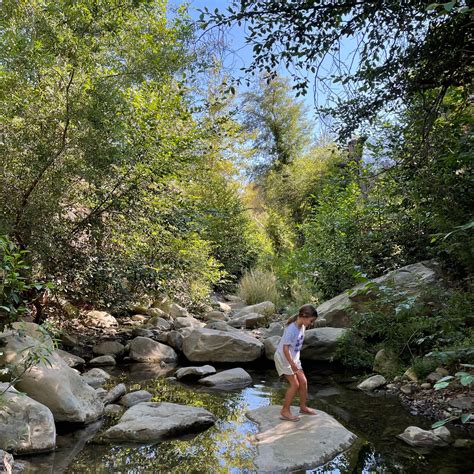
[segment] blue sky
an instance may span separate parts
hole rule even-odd
[[[224,66],[231,73],[233,77],[243,77],[241,69],[249,65],[252,60],[252,48],[245,44],[245,26],[234,25],[227,33],[227,46],[231,48],[222,58],[224,62]],[[310,84],[307,94],[298,98],[303,101],[315,120],[317,122],[318,120],[314,113],[316,103],[320,105],[326,104],[328,96],[320,87],[315,88],[315,84],[314,75],[309,74]],[[189,12],[193,18],[198,19],[199,15],[198,10],[206,7],[211,10],[217,9],[224,10],[231,3],[230,0],[191,0]],[[350,64],[350,57],[352,52],[355,48],[356,43],[355,39],[349,39],[341,44],[341,58],[343,62]],[[277,71],[281,75],[289,77],[289,73],[283,66]],[[324,129],[320,123],[316,123],[315,126],[316,133]],[[331,66],[328,60],[324,65],[328,70]],[[314,90],[317,89],[317,98],[315,95]],[[334,86],[333,90],[337,90],[338,86]],[[179,3],[177,0],[172,3]],[[244,87],[239,88],[242,91]]]

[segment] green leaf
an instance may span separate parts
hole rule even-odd
[[[443,426],[452,419],[451,417],[449,418],[445,418],[447,419],[440,420],[432,424],[431,427],[433,429],[435,429],[439,427]]]
[[[449,386],[449,382],[438,382],[434,385],[434,389],[437,390],[445,388]]]

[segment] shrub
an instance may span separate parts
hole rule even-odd
[[[0,236],[0,332],[6,324],[17,320],[28,311],[28,307],[33,303],[35,298],[42,292],[48,288],[52,288],[52,284],[32,281],[28,277],[28,273],[30,268],[25,259],[28,252],[21,249],[6,236]]]
[[[277,286],[277,280],[275,275],[270,271],[257,270],[250,270],[243,275],[238,287],[238,295],[249,304],[256,304],[265,301],[272,301],[277,307],[280,301],[280,297]]]
[[[352,315],[353,327],[340,341],[335,358],[347,366],[358,369],[366,369],[372,366],[375,355],[379,349],[383,348],[392,352],[398,357],[403,367],[412,366],[418,375],[424,376],[441,363],[448,364],[471,361],[472,352],[473,329],[467,326],[473,296],[471,292],[433,287],[416,297],[404,295],[388,287],[379,295],[378,299],[369,304],[363,313]]]

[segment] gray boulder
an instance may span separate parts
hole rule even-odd
[[[141,390],[137,391],[131,392],[121,397],[118,403],[126,407],[131,407],[135,405],[140,403],[147,402],[152,398],[152,394],[145,390]]]
[[[200,321],[192,316],[187,316],[189,317],[177,317],[174,324],[175,325],[175,329],[190,328],[196,328],[203,327],[205,324]]]
[[[147,326],[148,328],[157,329],[163,331],[169,331],[172,327],[171,323],[167,320],[162,317],[158,316],[154,317],[148,321]]]
[[[243,316],[250,314],[255,313],[268,316],[275,313],[276,309],[273,303],[269,301],[264,302],[253,305],[247,306],[243,308],[234,315],[234,318],[237,319]]]
[[[178,357],[177,353],[171,347],[155,341],[149,338],[141,337],[137,337],[131,341],[130,346],[129,357],[133,360],[139,362],[176,362]]]
[[[200,378],[208,376],[216,373],[216,369],[209,365],[205,365],[200,367],[185,367],[178,369],[175,375],[178,380],[185,378]]]
[[[109,374],[102,369],[98,368],[94,368],[82,374],[82,380],[89,385],[94,388],[98,388],[105,384],[111,377]]]
[[[227,389],[240,388],[245,387],[252,384],[252,379],[250,375],[242,368],[234,368],[217,373],[213,375],[208,376],[199,380],[199,383],[205,385],[223,389]]]
[[[100,367],[103,366],[112,366],[116,365],[116,363],[115,358],[111,355],[105,355],[97,357],[96,357],[90,360],[89,363],[90,366]]]
[[[110,392],[107,392],[103,398],[104,404],[111,404],[126,394],[126,386],[122,383],[120,383],[109,391]]]
[[[168,313],[174,318],[184,317],[188,317],[189,315],[188,311],[186,309],[175,303],[173,303],[169,305]]]
[[[265,354],[266,358],[270,360],[274,360],[274,355],[276,351],[278,345],[281,338],[281,336],[272,336],[267,338],[263,341],[265,349]]]
[[[356,387],[360,389],[360,390],[367,391],[371,391],[382,386],[386,384],[386,379],[381,375],[376,375],[370,377],[362,382]]]
[[[421,447],[447,446],[448,444],[445,440],[438,436],[431,430],[424,430],[418,427],[414,426],[410,426],[404,430],[406,431],[396,436],[400,439],[412,446]]]
[[[166,332],[167,340],[167,344],[177,351],[181,352],[182,351],[183,339],[183,335],[181,332],[173,330],[167,333]]]
[[[0,449],[11,452],[15,454],[27,454],[47,452],[55,449],[56,443],[56,433],[54,419],[52,412],[48,408],[29,397],[20,393],[12,387],[5,383],[0,383],[0,392],[2,395],[0,414]]]
[[[124,353],[126,347],[117,341],[105,341],[95,345],[94,345],[92,349],[94,354],[99,356],[104,355],[111,355],[115,357],[121,357]]]
[[[84,320],[84,324],[90,327],[103,328],[109,328],[118,326],[118,323],[115,317],[104,311],[98,311],[94,310],[92,311],[88,311],[85,315]]]
[[[264,337],[266,338],[274,336],[282,336],[285,328],[283,324],[279,322],[274,322],[270,324],[268,328],[264,330]]]
[[[323,327],[323,328],[310,329],[305,332],[305,338],[303,347],[301,353],[301,359],[319,361],[327,361],[331,360],[337,348],[337,341],[343,336],[347,330],[342,328]]]
[[[224,321],[228,319],[228,318],[224,312],[220,311],[209,311],[211,312],[207,312],[204,316],[204,320],[209,321],[216,321],[216,320],[220,321]]]
[[[259,432],[255,437],[257,452],[254,462],[257,472],[284,472],[303,471],[327,463],[343,452],[350,448],[357,440],[357,436],[349,431],[334,418],[319,409],[316,416],[302,416],[298,423],[280,420],[280,414],[281,406],[272,405],[251,411],[246,414],[249,419],[259,425]]]
[[[373,371],[379,373],[383,375],[390,376],[397,373],[400,367],[400,362],[397,355],[385,349],[380,349],[375,356],[373,367]]]
[[[195,362],[249,362],[260,358],[263,352],[264,347],[262,343],[256,339],[241,333],[220,331],[209,329],[196,329],[184,338],[183,345],[183,351],[188,360]]]
[[[48,349],[43,346],[41,342],[28,336],[22,336],[13,330],[2,333],[0,337],[4,346],[0,355],[0,366],[8,364],[14,366],[14,376],[21,375],[21,379],[15,384],[16,388],[50,409],[53,414],[55,421],[65,421],[81,423],[89,423],[97,419],[102,415],[104,407],[102,402],[93,388],[89,386],[75,370],[69,367],[65,361],[54,351],[49,353]],[[29,368],[24,366],[27,356],[32,353],[43,353],[48,361],[42,361]]]
[[[363,291],[366,287],[368,283],[362,283],[319,305],[317,309],[319,317],[315,325],[319,327],[325,326],[336,327],[351,327],[351,313],[363,313],[367,302],[376,298],[376,292],[371,289],[367,291]],[[432,262],[422,262],[403,267],[397,270],[392,271],[378,278],[369,281],[377,287],[395,287],[399,293],[403,292],[408,296],[413,296],[419,294],[421,290],[429,286],[439,280],[435,270],[436,264]]]
[[[117,424],[106,431],[101,438],[105,441],[113,443],[137,443],[146,444],[155,443],[165,438],[204,430],[213,425],[216,420],[215,416],[203,408],[192,407],[171,403],[161,403],[147,402],[137,404],[126,411]]]
[[[227,324],[235,328],[246,328],[250,329],[255,328],[261,326],[265,326],[267,323],[267,316],[257,313],[251,313],[243,315],[237,318],[233,318],[228,321]]]

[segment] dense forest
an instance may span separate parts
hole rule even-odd
[[[58,295],[80,306],[126,313],[132,303],[165,294],[191,309],[206,303],[209,293],[240,291],[249,303],[270,298],[287,312],[305,302],[321,303],[361,281],[414,262],[436,259],[450,282],[449,294],[438,295],[443,304],[455,298],[459,313],[468,313],[472,297],[472,118],[472,9],[469,2],[335,2],[263,1],[233,2],[228,10],[204,11],[196,22],[185,6],[171,7],[164,1],[85,0],[81,1],[5,1],[0,8],[0,171],[1,297],[2,325],[31,312],[40,319],[43,305]],[[254,51],[253,62],[232,77],[220,62],[215,33],[238,24],[247,25],[245,40]],[[327,101],[308,111],[301,98],[311,93],[309,78],[326,90]],[[357,38],[352,70],[340,62],[341,40]],[[447,339],[446,346],[473,346],[472,334],[466,338]]]

